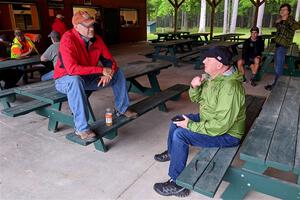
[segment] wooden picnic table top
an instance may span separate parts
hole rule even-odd
[[[32,64],[36,64],[41,62],[40,57],[40,55],[34,55],[32,56],[20,59],[10,59],[3,61],[0,62],[0,70],[3,69],[13,68],[19,66]]]
[[[226,37],[232,37],[246,35],[243,33],[225,33],[227,34],[222,34],[216,35],[212,38],[216,39]]]
[[[166,41],[162,42],[152,43],[149,45],[156,47],[168,47],[184,44],[191,43],[192,41],[193,40],[184,39],[180,39],[178,40],[174,40]]]
[[[229,47],[236,46],[240,44],[241,44],[241,42],[237,42],[221,41],[214,41],[212,42],[211,42],[205,45],[199,47],[196,49],[207,49],[214,46],[222,46]]]
[[[207,35],[208,37],[209,33],[191,33],[193,34],[184,35],[180,36],[185,39],[189,39],[196,38],[197,39],[202,37],[200,36],[204,36],[206,41],[207,39],[208,41]]]
[[[270,34],[264,34],[260,35],[262,38],[263,39],[270,39],[274,37],[274,35]]]
[[[157,32],[153,34],[157,35],[165,36],[170,35],[183,35],[190,34],[190,32],[186,31],[179,31],[175,32],[169,32],[163,33]]]
[[[66,95],[61,93],[56,90],[54,80],[53,80],[41,82],[36,83],[27,85],[14,88],[14,91],[18,94],[36,99],[45,102],[52,104],[60,102],[66,101],[67,99]],[[145,63],[133,64],[127,65],[123,67],[119,67],[122,69],[127,80],[133,79],[137,77],[138,77],[170,67],[172,64],[168,62],[159,62],[153,63],[147,62]]]
[[[282,76],[266,101],[260,114],[243,143],[240,154],[241,159],[254,164],[267,166],[286,171],[293,171],[300,173],[300,148],[297,149],[297,144],[299,144],[300,134],[299,110],[300,104],[300,93],[299,89],[300,85],[300,77],[294,77]]]

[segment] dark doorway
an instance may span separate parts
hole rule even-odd
[[[106,44],[118,44],[120,41],[120,34],[119,30],[120,26],[119,11],[118,9],[106,8],[103,9],[104,28],[105,36],[105,40]]]

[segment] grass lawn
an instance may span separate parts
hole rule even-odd
[[[236,33],[243,33],[246,35],[242,36],[240,37],[242,38],[248,38],[250,35],[250,28],[239,28],[237,27]],[[300,45],[300,30],[296,31],[294,38],[294,42]],[[277,31],[276,30],[275,28],[262,28],[263,34],[269,34],[273,31]],[[157,32],[169,32],[174,30],[171,28],[166,28],[158,27],[157,30]],[[214,27],[214,35],[222,34],[223,27]],[[147,39],[156,39],[157,37],[156,35],[152,34],[147,34]],[[192,33],[196,33],[198,32],[198,28],[192,28],[187,31],[190,31]],[[209,32],[210,28],[211,27],[206,27],[206,32]]]

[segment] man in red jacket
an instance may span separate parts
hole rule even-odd
[[[55,19],[52,25],[52,31],[58,32],[60,35],[61,38],[62,36],[67,30],[67,28],[65,24],[62,19],[63,19],[63,15],[59,14],[57,14]]]
[[[107,86],[112,86],[115,99],[115,106],[119,114],[123,114],[127,117],[133,118],[137,116],[135,112],[128,110],[129,103],[129,99],[126,86],[126,80],[122,71],[118,68],[116,63],[100,36],[94,34],[94,29],[93,25],[95,21],[87,12],[79,11],[74,14],[72,19],[73,29],[65,32],[61,40],[58,54],[58,58],[54,70],[55,85],[57,90],[67,95],[69,105],[74,117],[75,129],[75,134],[79,136],[82,139],[88,141],[94,141],[96,138],[95,132],[91,131],[88,122],[89,116],[87,98],[85,91],[92,91]]]

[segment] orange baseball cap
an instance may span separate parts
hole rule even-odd
[[[89,15],[86,11],[81,11],[81,10],[77,12],[73,15],[72,19],[72,23],[73,25],[77,25],[84,22],[85,23],[89,25],[95,23],[95,22],[94,18]]]

